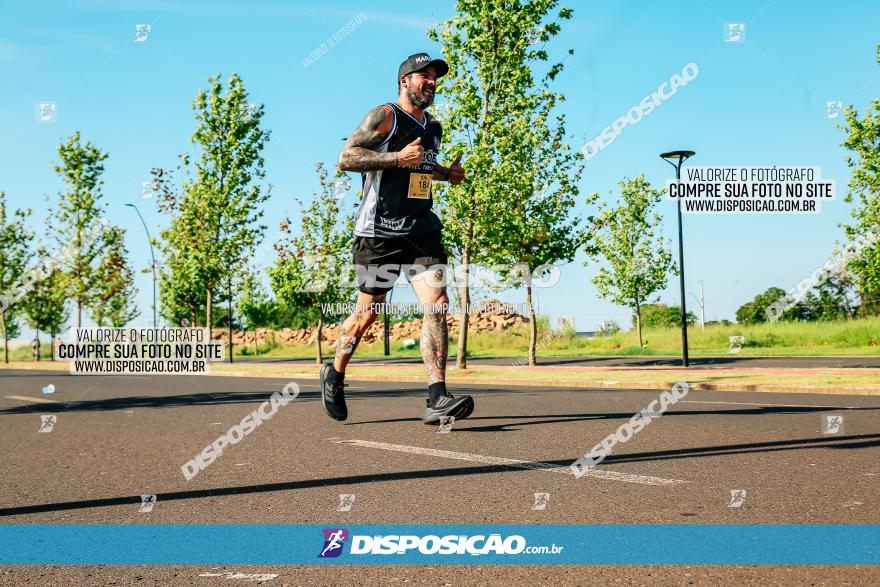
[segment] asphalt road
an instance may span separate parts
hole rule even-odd
[[[205,523],[242,524],[465,523],[594,523],[880,523],[880,398],[867,396],[704,392],[694,391],[600,464],[602,475],[577,478],[551,469],[568,465],[658,396],[656,391],[486,386],[456,386],[451,391],[475,396],[476,412],[444,435],[420,422],[425,390],[409,384],[349,381],[349,421],[337,424],[322,413],[315,380],[299,380],[300,396],[187,483],[179,467],[288,382],[282,379],[171,376],[157,377],[92,377],[23,370],[0,372],[0,435],[3,478],[0,487],[1,523]],[[880,578],[878,567],[742,566],[503,566],[464,567],[362,566],[337,567],[77,566],[0,568],[2,584],[224,584],[245,578],[225,573],[267,574],[266,584],[473,584],[773,584],[876,584]],[[821,433],[824,414],[843,414],[844,429],[834,436]],[[141,494],[159,496],[152,512],[139,513]],[[350,512],[338,512],[339,493],[357,496]],[[728,507],[733,489],[747,490],[741,508]],[[38,432],[45,414],[58,416],[51,433]],[[533,510],[536,492],[551,494],[545,510]],[[45,396],[40,390],[51,382],[57,392]]]
[[[709,357],[689,357],[690,366],[705,368],[880,368],[880,356],[872,357],[863,356],[849,357],[749,357],[732,354],[727,356]],[[675,367],[681,366],[681,357],[613,357],[593,356],[571,357],[539,357],[537,359],[537,365],[552,366],[612,367],[648,367],[652,366]],[[421,364],[421,357],[404,357],[372,358],[354,357],[351,363],[358,364]],[[233,359],[240,362],[291,363],[311,364],[315,362],[315,358],[276,358],[242,357]],[[489,358],[469,357],[468,364],[481,365],[510,365],[521,359],[520,357],[501,357]]]

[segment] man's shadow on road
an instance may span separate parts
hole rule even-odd
[[[472,416],[455,424],[455,431],[460,432],[501,432],[518,431],[521,427],[595,420],[628,420],[633,417],[634,412],[604,412],[598,413],[514,415]],[[663,414],[664,418],[672,416],[699,416],[712,415],[735,416],[756,416],[767,415],[821,413],[833,411],[845,411],[880,410],[880,407],[857,407],[835,408],[819,406],[780,407],[761,406],[752,408],[695,410],[681,411],[668,411]],[[421,420],[415,417],[352,422],[347,425],[351,426],[392,423],[416,422]],[[503,423],[484,425],[477,425],[478,422],[494,420],[504,421]]]
[[[269,399],[270,395],[279,389],[273,388],[261,391],[203,392],[173,395],[149,395],[118,397],[97,400],[63,401],[51,404],[51,410],[69,412],[125,410],[135,408],[157,408],[192,407],[233,404],[259,404]],[[385,390],[369,391],[363,394],[347,394],[347,399],[366,399],[374,397],[384,397],[425,396],[425,389],[393,389]],[[0,415],[7,415],[38,412],[42,413],[49,409],[45,403],[24,405],[0,409]],[[320,392],[301,390],[296,401],[308,400],[317,402],[320,398]]]

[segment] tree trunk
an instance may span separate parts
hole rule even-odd
[[[77,251],[75,259],[75,280],[74,289],[79,290],[78,286],[82,286],[83,277],[82,266],[82,254],[83,248],[82,241],[82,237],[80,225],[80,214],[77,210],[77,235],[76,239]],[[77,328],[80,328],[82,323],[82,291],[76,291],[77,317]],[[39,332],[37,329],[37,339]]]
[[[460,369],[467,369],[467,340],[469,320],[469,307],[470,303],[469,288],[469,269],[470,254],[469,247],[465,246],[462,257],[462,263],[464,267],[464,283],[460,289],[460,296],[462,304],[460,318],[460,325],[457,349],[456,367]]]
[[[321,365],[323,361],[322,360],[321,337],[322,333],[323,321],[323,310],[319,314],[319,318],[317,326],[316,339],[316,360],[317,364]]]
[[[213,325],[212,318],[213,318],[212,313],[212,287],[210,284],[207,288],[206,301],[206,326],[209,330],[209,336],[210,338]]]
[[[50,360],[55,362],[55,346],[56,330],[55,332],[54,327],[53,325],[51,332],[51,339],[50,339],[52,351],[50,356]]]
[[[233,361],[233,335],[232,312],[232,281],[230,277],[229,297],[228,302],[228,311],[229,333],[229,362],[232,363]]]
[[[76,281],[80,283],[73,284],[75,289],[78,284],[81,285],[82,276],[81,265],[82,260],[80,256],[82,249],[81,235],[79,229],[77,232],[77,254],[75,264]],[[76,293],[77,317],[77,328],[80,328],[82,323],[82,294],[78,290]]]
[[[642,328],[641,323],[640,306],[640,302],[636,299],[636,325],[638,337],[639,347],[643,349]]]
[[[6,310],[4,309],[0,315],[0,321],[2,321],[3,334],[4,340],[4,362],[9,363],[8,335]]]
[[[38,363],[41,359],[41,345],[39,335],[41,330],[37,329],[36,330],[36,339],[37,343],[36,348],[36,360]]]
[[[536,354],[537,332],[537,323],[536,316],[532,302],[532,286],[526,286],[526,299],[529,315],[529,338],[528,361],[528,366],[536,366]]]

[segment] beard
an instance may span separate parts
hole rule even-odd
[[[407,99],[415,106],[419,108],[424,109],[432,105],[434,98],[433,93],[427,96],[426,96],[421,92],[408,89],[406,91]]]

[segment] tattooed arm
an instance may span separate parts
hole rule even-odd
[[[340,170],[361,172],[393,168],[398,165],[398,152],[385,153],[374,151],[388,136],[391,131],[393,116],[391,107],[387,105],[381,105],[369,111],[364,119],[348,138],[338,158],[338,166]]]

